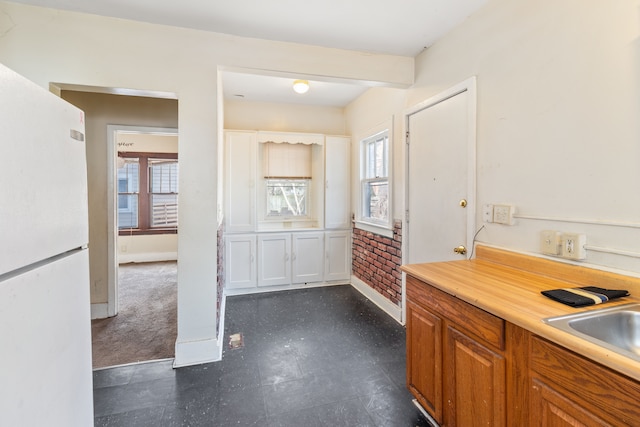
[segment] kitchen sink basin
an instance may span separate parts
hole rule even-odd
[[[640,303],[632,303],[614,307],[594,310],[573,314],[543,319],[544,322],[573,335],[582,338],[620,354],[636,360],[640,362]]]

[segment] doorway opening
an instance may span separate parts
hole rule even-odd
[[[108,319],[93,320],[94,368],[147,360],[173,357],[177,330],[177,261],[179,170],[177,129],[114,125],[108,125],[108,144],[109,244]]]

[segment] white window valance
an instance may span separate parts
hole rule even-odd
[[[324,145],[324,135],[320,134],[297,133],[283,132],[278,132],[258,131],[258,143],[272,143],[277,144],[288,143],[286,144],[320,145]]]
[[[285,143],[265,142],[263,145],[263,174],[265,178],[270,178],[307,179],[312,179],[312,146],[304,144],[295,144]]]

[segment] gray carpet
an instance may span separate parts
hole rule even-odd
[[[157,263],[129,264],[121,265],[119,269],[119,314],[113,318],[92,320],[93,368],[99,368],[143,361],[161,359],[174,357],[174,349],[177,333],[177,262],[159,262]]]

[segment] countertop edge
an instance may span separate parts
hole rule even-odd
[[[542,321],[548,317],[570,314],[640,301],[637,297],[627,297],[602,305],[576,309],[551,300],[541,295],[540,290],[562,287],[575,287],[575,284],[522,270],[481,260],[466,260],[434,263],[402,265],[401,271],[429,284],[440,290],[563,347],[640,382],[640,363],[583,339],[564,332]],[[483,286],[472,286],[469,281],[482,282]],[[514,301],[526,303],[521,306],[512,307]]]

